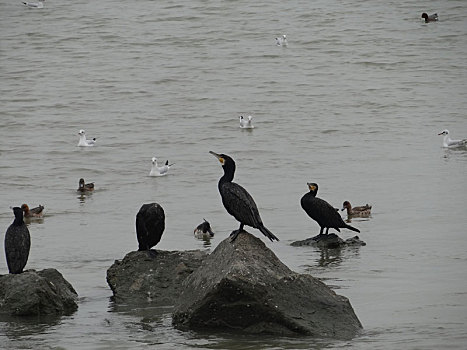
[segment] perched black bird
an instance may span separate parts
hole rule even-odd
[[[158,244],[165,229],[165,214],[163,208],[157,203],[152,203],[148,204],[143,204],[136,216],[136,230],[139,246],[138,250],[141,251],[150,250],[154,246]]]
[[[318,190],[318,185],[315,183],[307,183],[310,191],[301,198],[301,206],[309,216],[319,224],[320,228],[320,235],[322,235],[325,227],[327,235],[330,227],[340,232],[340,228],[346,228],[357,232],[361,232],[359,230],[345,223],[336,209],[324,200],[316,197]]]
[[[241,186],[233,182],[232,182],[236,168],[234,160],[230,157],[224,154],[220,154],[210,151],[220,162],[224,170],[224,174],[220,179],[218,183],[218,187],[224,207],[230,215],[234,216],[236,220],[240,222],[240,226],[238,230],[234,230],[231,234],[231,243],[235,240],[240,232],[242,232],[245,224],[260,230],[264,235],[272,241],[276,240],[279,241],[279,239],[263,225],[258,209],[251,195]]]
[[[210,223],[203,218],[204,221],[195,228],[194,232],[194,236],[197,238],[210,238],[214,237],[214,233],[211,228]]]
[[[8,228],[5,235],[4,246],[8,269],[10,274],[18,274],[22,273],[28,259],[30,248],[30,236],[29,231],[23,220],[23,210],[19,207],[14,207],[13,210],[15,216],[15,220],[13,222]]]

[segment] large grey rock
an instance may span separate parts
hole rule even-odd
[[[116,260],[112,266],[107,270],[107,281],[114,295],[114,301],[118,303],[135,304],[149,304],[155,306],[163,306],[161,305],[173,306],[181,291],[181,284],[195,269],[199,267],[202,261],[208,254],[204,251],[198,250],[179,252],[181,251],[172,251],[153,250],[149,251],[134,251],[127,254],[123,260]]]
[[[314,246],[320,248],[330,248],[328,249],[341,248],[351,246],[364,246],[367,244],[357,236],[344,240],[334,233],[324,234],[315,236],[304,240],[292,242],[291,245],[294,246]]]
[[[221,243],[192,275],[187,278],[183,285],[184,289],[174,309],[173,318],[174,326],[181,329],[227,329],[255,333],[268,333],[286,335],[298,334],[348,339],[353,337],[362,327],[347,298],[338,295],[323,283],[310,275],[295,273],[285,266],[261,240],[247,233],[241,233],[233,244],[228,238]]]
[[[0,314],[15,316],[30,316],[53,315],[70,314],[78,308],[77,301],[78,295],[70,283],[66,281],[59,271],[51,268],[39,271],[31,270],[27,270],[20,274],[14,274],[0,275]]]

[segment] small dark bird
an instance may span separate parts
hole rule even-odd
[[[236,168],[234,160],[230,157],[224,154],[220,154],[210,151],[220,162],[224,170],[224,174],[220,179],[218,183],[218,187],[224,207],[230,215],[234,216],[236,220],[240,222],[240,228],[231,232],[231,243],[235,240],[240,232],[242,232],[244,225],[247,225],[260,230],[264,235],[272,241],[276,240],[279,241],[279,239],[263,225],[258,209],[251,195],[241,186],[233,182],[232,182]]]
[[[426,14],[428,13],[422,13],[421,19],[422,18],[424,18],[426,24],[427,23],[437,21],[438,21],[438,15],[439,14],[435,13],[431,15]]]
[[[340,232],[339,228],[346,228],[357,232],[361,232],[359,230],[345,223],[336,209],[327,202],[322,199],[316,197],[318,186],[316,183],[307,183],[310,191],[301,198],[301,206],[309,216],[319,224],[320,228],[320,235],[322,235],[325,228],[326,228],[326,234],[328,234],[329,227],[335,229]]]
[[[79,186],[77,190],[77,191],[82,193],[89,192],[94,190],[94,183],[87,183],[87,185],[82,177],[79,181]]]
[[[151,203],[149,204],[143,204],[136,216],[136,228],[137,238],[139,245],[138,251],[145,251],[149,250],[154,246],[158,244],[165,229],[165,214],[163,208],[157,203]]]
[[[10,274],[18,274],[22,273],[28,259],[30,248],[30,236],[29,231],[23,220],[23,210],[19,207],[14,207],[13,210],[15,217],[14,221],[8,228],[5,234],[4,246],[8,269]]]
[[[204,222],[200,224],[195,228],[194,232],[194,236],[197,238],[210,238],[214,237],[214,233],[211,228],[210,223],[203,218]]]

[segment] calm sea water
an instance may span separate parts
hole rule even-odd
[[[1,1],[0,102],[0,239],[13,219],[10,205],[45,205],[48,214],[42,221],[29,224],[32,246],[27,268],[58,268],[80,293],[79,310],[71,316],[48,320],[14,320],[0,323],[0,347],[11,349],[37,348],[54,349],[192,349],[328,349],[344,347],[358,349],[463,349],[467,340],[467,246],[465,206],[467,198],[467,149],[445,150],[437,133],[448,127],[454,138],[467,137],[467,30],[465,1],[276,1],[194,1],[186,2],[82,0],[67,2],[49,0],[42,10],[27,9],[18,1]],[[212,249],[239,225],[222,207],[216,184],[223,171],[209,150],[231,155],[237,162],[236,181],[248,189],[258,204],[265,225],[282,240],[268,245],[291,269],[320,278],[339,293],[348,297],[364,327],[362,335],[349,342],[303,338],[234,336],[229,334],[180,332],[171,326],[170,309],[129,310],[112,304],[105,278],[107,267],[137,247],[134,224],[136,212],[143,203],[157,201],[166,211],[166,229],[159,250]],[[346,199],[357,205],[372,203],[372,218],[351,221],[368,246],[336,252],[290,246],[291,242],[318,234],[319,228],[302,210],[299,203],[309,181],[320,184],[319,196],[337,207]],[[216,234],[210,245],[194,239],[191,232],[204,218],[210,221]],[[167,177],[147,177],[153,156],[176,163]],[[96,191],[84,199],[75,194],[80,176],[95,183]],[[77,147],[79,129],[85,129],[89,137],[97,137],[98,147],[82,149]],[[238,129],[238,115],[253,115],[256,129],[249,131]],[[439,13],[440,22],[425,24],[419,19],[422,12]],[[289,47],[276,47],[274,37],[287,33]],[[2,253],[0,273],[8,272]],[[342,238],[352,237],[352,233],[343,231]]]

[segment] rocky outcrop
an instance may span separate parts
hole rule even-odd
[[[150,304],[156,306],[173,306],[181,291],[181,284],[195,269],[199,267],[203,259],[207,256],[206,252],[199,250],[179,252],[181,251],[174,251],[149,250],[151,251],[134,251],[129,253],[121,260],[116,260],[112,266],[107,270],[107,281],[114,295],[114,301],[118,303],[137,304]]]
[[[233,244],[228,238],[221,243],[186,280],[183,284],[183,290],[175,306],[173,317],[174,326],[181,329],[209,329],[240,330],[244,332],[289,335],[299,334],[347,339],[353,337],[362,327],[347,298],[338,295],[323,283],[309,275],[295,273],[285,266],[261,240],[245,232],[240,234]]]
[[[364,246],[367,244],[357,236],[352,237],[345,240],[345,241],[335,234],[331,233],[329,234],[324,234],[315,236],[304,240],[298,241],[291,243],[292,246],[313,246],[321,248],[329,248],[331,249],[336,248],[340,248],[350,246]]]
[[[0,275],[0,315],[21,316],[32,316],[53,315],[70,314],[78,308],[77,301],[78,295],[70,283],[65,280],[59,271],[51,268],[39,271],[31,270],[27,270],[20,274],[14,274]]]

